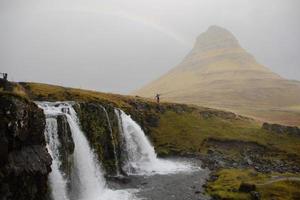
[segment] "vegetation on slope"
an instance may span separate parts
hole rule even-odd
[[[292,109],[299,106],[300,98],[300,85],[298,81],[292,81],[284,79],[278,75],[257,62],[254,57],[241,47],[235,37],[227,30],[216,26],[212,26],[205,32],[199,35],[191,52],[175,67],[167,73],[133,93],[145,97],[152,96],[157,93],[161,93],[164,99],[174,102],[198,105],[224,109],[275,123],[282,123],[290,125],[300,125],[300,113],[299,109]],[[278,109],[290,107],[282,112],[278,112]]]
[[[300,174],[296,175],[287,173],[277,174],[279,173],[273,173],[265,174],[259,173],[253,170],[227,169],[223,169],[214,174],[213,177],[215,177],[215,181],[208,182],[207,186],[207,190],[210,194],[216,198],[222,199],[243,200],[251,199],[255,199],[255,195],[258,195],[263,199],[267,200],[272,199],[280,200],[295,199],[299,199],[300,197],[299,186],[300,188]],[[241,190],[241,185],[245,185],[248,186],[248,192],[242,189]]]
[[[241,170],[236,172],[244,173],[248,173],[247,169],[253,169],[267,180],[271,180],[270,173],[282,173],[289,172],[297,177],[300,170],[300,135],[290,133],[279,134],[263,129],[260,123],[254,120],[229,112],[201,107],[182,105],[184,104],[165,103],[157,104],[152,100],[138,97],[117,95],[77,89],[67,88],[45,84],[33,83],[22,83],[29,98],[35,100],[58,101],[64,101],[66,100],[77,101],[87,105],[91,103],[105,106],[107,108],[118,107],[130,114],[139,123],[154,145],[156,150],[160,156],[181,155],[189,155],[198,156],[203,160],[204,165],[214,170],[221,170],[229,168],[234,174],[236,169]],[[235,189],[227,181],[227,176],[218,176],[218,180],[211,180],[210,185],[213,189],[206,190],[211,194],[217,194],[224,198],[228,195],[238,195],[248,198],[250,194],[228,194],[222,196],[223,188],[214,186],[223,183],[232,189]],[[269,195],[272,187],[281,187],[291,188],[291,194],[296,195],[291,184],[284,181],[268,185],[266,185],[264,190],[259,190],[260,196]],[[98,131],[97,126],[93,132],[92,139],[97,143],[99,134],[101,135],[104,130]],[[248,181],[248,176],[240,176],[239,181]],[[113,118],[113,109],[108,109],[108,113],[111,119]],[[91,121],[97,122],[96,118],[86,118],[86,122]],[[94,116],[94,114],[87,110],[83,116],[89,115]],[[110,160],[107,166],[112,166],[114,161]],[[90,127],[90,123],[83,123],[86,127]],[[108,147],[110,154],[112,147]],[[100,148],[96,143],[95,147]],[[81,121],[87,117],[82,117]],[[113,121],[114,126],[118,126]],[[105,120],[101,123],[105,124]],[[101,149],[98,151],[103,153]]]
[[[128,106],[126,102],[130,97],[115,94],[105,93],[94,91],[79,89],[63,87],[59,86],[40,83],[20,83],[25,89],[29,97],[34,100],[57,101],[72,101],[95,102],[101,102],[106,103],[113,104],[119,107]]]
[[[293,135],[280,135],[271,133],[261,128],[260,124],[249,119],[235,118],[228,118],[228,119],[217,116],[212,116],[207,118],[203,116],[206,111],[197,111],[189,113],[176,113],[172,111],[168,111],[162,114],[160,120],[160,124],[158,128],[154,128],[152,137],[153,137],[158,150],[159,151],[163,151],[172,150],[176,152],[199,152],[201,146],[206,139],[210,138],[245,141],[255,142],[262,145],[269,146],[286,151],[286,152],[296,154],[300,152],[300,137]]]

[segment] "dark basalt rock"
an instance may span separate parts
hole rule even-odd
[[[256,185],[247,183],[241,183],[239,189],[240,192],[244,192],[248,193],[256,190]]]
[[[12,94],[2,93],[0,96],[0,200],[26,200],[30,199],[35,200],[45,199],[47,192],[47,179],[48,175],[51,170],[51,158],[46,149],[46,144],[44,136],[45,118],[42,110],[38,108],[35,104],[22,97]]]
[[[10,82],[1,78],[0,79],[0,88],[4,91],[12,91],[14,87],[14,86],[15,85]]]
[[[72,167],[72,156],[74,152],[75,145],[72,136],[72,131],[71,133],[70,127],[68,123],[67,118],[65,115],[60,115],[56,117],[58,118],[57,119],[58,137],[61,145],[59,147],[60,156],[61,164],[61,169],[65,174],[70,179]]]
[[[300,130],[299,128],[295,126],[296,127],[290,126],[286,126],[278,124],[274,124],[264,123],[262,127],[262,129],[264,129],[271,132],[279,134],[291,134],[295,135],[300,136]]]
[[[261,197],[260,193],[256,191],[251,191],[253,192],[250,192],[251,199],[254,200],[260,200],[261,198]]]

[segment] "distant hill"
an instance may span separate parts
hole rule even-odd
[[[254,57],[241,47],[238,41],[231,32],[225,29],[217,26],[210,26],[207,31],[203,33],[198,37],[194,46],[190,53],[185,57],[181,63],[166,74],[133,93],[137,95],[147,97],[152,97],[157,93],[161,93],[164,100],[208,106],[218,108],[226,109],[237,112],[264,120],[291,124],[300,125],[300,82],[287,80],[257,62]]]

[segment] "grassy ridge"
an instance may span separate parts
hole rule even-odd
[[[62,87],[60,86],[46,84],[40,83],[20,83],[25,89],[30,98],[36,100],[59,101],[66,101],[70,100],[75,101],[99,101],[110,102],[116,104],[116,105],[125,106],[126,102],[126,100],[130,97],[115,94],[105,93],[94,91],[79,89]]]
[[[221,144],[225,144],[229,141],[235,141],[236,143],[249,142],[267,149],[271,152],[266,159],[272,160],[271,162],[282,159],[287,159],[292,154],[299,158],[300,156],[300,137],[295,135],[271,133],[261,128],[261,123],[257,121],[239,116],[232,113],[200,107],[193,107],[184,105],[187,109],[182,109],[183,105],[170,103],[163,103],[158,106],[152,99],[148,99],[137,97],[112,94],[50,85],[37,83],[21,83],[22,87],[18,86],[15,91],[29,99],[35,100],[56,101],[64,101],[68,100],[86,102],[94,102],[102,104],[107,104],[127,110],[133,115],[136,113],[142,114],[137,117],[139,123],[147,126],[149,135],[159,155],[185,155],[190,154],[197,155],[206,154],[212,149],[215,151],[221,151],[229,158],[234,161],[241,156],[241,148],[233,148],[229,142],[224,150],[218,144],[212,145],[205,143],[210,139],[216,139]],[[218,179],[209,183],[207,191],[209,194],[218,196],[225,199],[250,199],[249,193],[241,193],[236,191],[241,182],[248,182],[256,184],[261,184],[272,180],[272,174],[254,172],[258,175],[252,176],[254,170],[242,169],[221,169],[218,173]],[[273,199],[295,199],[299,193],[296,189],[300,183],[296,181],[280,181],[269,184],[258,186],[258,190],[264,199],[269,199],[277,197]],[[158,123],[152,126],[147,120],[152,121],[153,117]],[[299,176],[299,174],[281,174],[281,176]],[[297,159],[291,164],[299,166]],[[149,115],[151,120],[148,119]]]
[[[226,139],[255,142],[261,145],[274,147],[288,153],[299,154],[300,150],[300,137],[289,135],[282,135],[270,133],[263,129],[261,129],[261,125],[255,121],[243,119],[226,119],[214,116],[207,119],[203,118],[198,112],[186,113],[179,114],[171,111],[169,111],[161,115],[159,128],[153,128],[153,137],[158,151],[165,152],[172,149],[175,152],[198,152],[204,140],[209,138]]]
[[[272,146],[290,153],[300,153],[300,141],[299,137],[273,134],[261,129],[261,124],[253,120],[237,117],[238,118],[226,116],[213,115],[209,117],[205,117],[201,116],[200,112],[206,109],[199,107],[188,112],[179,113],[172,111],[167,111],[159,114],[160,122],[158,127],[152,129],[152,136],[158,151],[167,151],[164,149],[173,149],[180,152],[198,152],[203,140],[208,138],[231,139],[246,141],[253,141],[268,146]],[[140,103],[146,103],[153,107],[157,105],[152,101],[154,100],[149,99],[93,91],[77,89],[39,83],[21,83],[29,97],[30,98],[36,100],[59,101],[69,100],[76,101],[87,101],[102,102],[112,104],[118,107],[130,107],[129,101],[137,101]],[[212,110],[212,112],[220,112],[217,110]],[[21,90],[19,85],[18,87],[20,91],[24,91],[24,89]]]

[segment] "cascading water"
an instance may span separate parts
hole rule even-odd
[[[107,112],[107,111],[104,106],[101,106],[101,107],[103,110],[106,116],[107,121],[109,128],[112,141],[114,156],[115,160],[116,174],[118,176],[120,176],[119,162],[116,150],[115,138],[114,137],[111,124],[110,121],[109,116]]]
[[[47,116],[46,121],[45,136],[47,144],[47,148],[49,153],[53,159],[52,164],[52,171],[49,176],[49,180],[51,187],[51,195],[53,199],[58,200],[67,200],[69,199],[67,193],[67,182],[64,177],[63,173],[59,170],[61,163],[59,159],[59,153],[58,149],[61,144],[60,143],[58,139],[57,126],[57,119],[51,116]]]
[[[123,140],[125,144],[127,156],[127,161],[123,167],[124,171],[130,174],[158,174],[162,174],[175,173],[181,171],[190,171],[193,167],[189,163],[173,161],[162,159],[157,158],[154,148],[139,125],[128,115],[123,112],[122,110],[116,109],[115,112],[118,117],[121,135],[124,137]]]
[[[59,169],[60,162],[58,154],[59,153],[57,148],[59,144],[57,136],[57,125],[55,125],[56,121],[55,117],[58,115],[65,115],[67,118],[75,145],[74,154],[74,161],[72,172],[71,188],[69,193],[70,199],[79,200],[113,200],[126,199],[131,200],[135,197],[127,191],[123,190],[112,190],[107,188],[103,173],[99,164],[93,153],[85,136],[80,129],[79,122],[75,111],[70,103],[66,102],[59,102],[55,103],[45,102],[38,102],[38,105],[43,109],[47,119],[47,126],[46,133],[49,150],[53,159],[52,171],[50,174],[50,181],[52,192],[52,196],[54,200],[63,200],[68,199],[68,192],[66,189],[66,181],[64,178],[63,174]]]

